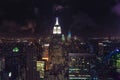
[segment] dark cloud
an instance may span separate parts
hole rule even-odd
[[[118,16],[120,16],[120,3],[119,3],[115,5],[112,9],[113,12]]]

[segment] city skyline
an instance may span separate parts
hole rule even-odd
[[[34,33],[41,34],[41,35],[47,32],[53,28],[55,20],[55,17],[58,16],[60,17],[60,23],[65,33],[67,34],[68,31],[71,30],[72,34],[77,35],[84,37],[84,36],[88,37],[95,36],[118,36],[120,35],[119,30],[119,20],[120,22],[119,13],[119,1],[115,0],[111,0],[107,1],[102,0],[98,1],[94,0],[90,1],[89,0],[83,1],[75,0],[77,1],[69,0],[54,0],[50,1],[46,0],[42,1],[43,0],[29,0],[31,1],[23,0],[18,0],[16,1],[12,0],[11,2],[7,0],[3,1],[1,1],[0,18],[1,22],[0,27],[1,32],[6,33],[17,34],[22,33],[29,34],[29,32]],[[28,26],[30,24],[32,24],[33,28]]]

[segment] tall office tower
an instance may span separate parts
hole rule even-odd
[[[94,68],[95,66],[94,61],[95,63],[94,59],[95,61],[95,55],[87,53],[69,53],[69,57],[68,55],[69,59],[68,63],[69,69],[69,77],[68,75],[69,80],[75,80],[73,79],[78,80],[98,80],[96,72]]]
[[[61,30],[61,26],[59,24],[58,17],[56,17],[56,22],[53,29],[53,34],[57,34],[55,35],[59,34],[58,35],[62,33]]]
[[[56,21],[55,25],[53,29],[53,33],[50,46],[50,51],[51,55],[50,53],[51,57],[51,60],[53,64],[59,64],[61,61],[60,57],[61,59],[62,57],[62,43],[61,45],[62,37],[62,33],[61,35],[62,31],[61,33],[61,28],[58,21],[58,17],[56,17]]]
[[[71,31],[68,31],[68,33],[67,40],[70,41],[71,39]]]
[[[22,79],[26,79],[23,77],[23,74],[25,74],[26,62],[26,55],[25,48],[25,44],[19,42],[19,43],[12,41],[8,42],[2,43],[0,45],[1,52],[0,59],[2,60],[0,60],[2,64],[1,66],[2,72],[1,71],[2,79],[3,80],[7,80],[8,77],[10,80]]]
[[[38,80],[41,78],[37,75],[36,62],[37,64],[37,52],[38,52],[36,47],[33,45],[31,45],[27,47],[26,50],[27,51],[26,55],[27,59],[26,64],[26,80],[35,80],[33,79]],[[39,72],[38,74],[40,74]],[[38,79],[38,77],[39,77],[39,78]]]
[[[58,75],[61,75],[62,76],[61,79],[59,78],[59,80],[63,80],[65,79],[63,79],[64,75],[62,75],[63,69],[60,68],[63,66],[64,66],[64,60],[65,60],[63,56],[64,51],[63,50],[63,46],[62,35],[61,28],[58,21],[58,17],[57,16],[56,21],[54,28],[53,27],[53,32],[50,45],[50,62],[52,66],[51,68],[51,72],[55,72],[53,73],[57,75],[56,77],[58,77]],[[56,79],[57,80],[58,80],[58,78]]]

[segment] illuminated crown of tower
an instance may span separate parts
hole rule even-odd
[[[61,30],[61,26],[59,24],[58,17],[56,17],[56,21],[55,25],[53,29],[53,34],[61,34],[62,33]]]

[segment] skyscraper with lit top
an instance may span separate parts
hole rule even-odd
[[[59,19],[60,18],[56,17],[55,26],[54,24],[52,35],[52,41],[55,43],[57,40],[57,43],[61,41],[62,39],[62,33],[61,26],[59,24]]]
[[[62,53],[62,37],[64,37],[64,35],[62,33],[61,26],[59,25],[59,21],[58,17],[56,17],[56,21],[54,27],[53,26],[53,31],[50,45],[50,59],[52,64],[61,64],[63,62],[62,55],[63,51]],[[64,40],[64,39],[63,38],[63,40]]]
[[[61,30],[61,26],[59,25],[59,21],[57,16],[56,18],[56,22],[53,28],[53,34],[55,35],[59,34],[58,35],[62,33]]]

